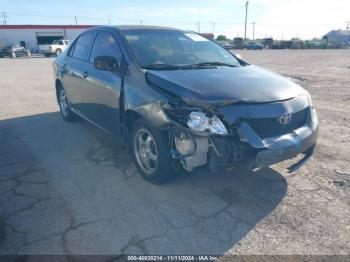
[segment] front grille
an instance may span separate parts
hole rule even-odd
[[[247,119],[245,120],[250,126],[257,134],[261,138],[265,138],[276,137],[289,133],[305,124],[306,120],[307,112],[307,108],[292,114],[292,118],[289,123],[284,125],[279,122],[279,117],[273,118],[265,118]]]

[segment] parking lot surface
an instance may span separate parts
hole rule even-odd
[[[252,177],[240,170],[234,170],[227,174],[212,176],[204,167],[190,174],[179,174],[175,180],[163,185],[153,185],[146,182],[139,176],[126,149],[120,146],[118,141],[82,120],[74,123],[63,123],[56,104],[51,64],[53,58],[0,59],[0,210],[6,232],[0,245],[0,254],[247,254],[350,254],[350,50],[265,50],[261,51],[237,51],[249,62],[261,65],[293,79],[310,91],[319,114],[321,125],[318,147],[314,158],[295,175],[286,177],[285,163],[262,170]]]

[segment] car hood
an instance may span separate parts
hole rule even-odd
[[[239,67],[224,67],[203,69],[185,70],[151,70],[146,72],[147,81],[152,85],[166,92],[174,95],[183,99],[210,102],[229,101],[239,102],[239,101],[260,103],[261,102],[272,102],[290,99],[298,96],[304,91],[301,87],[293,82],[291,80],[257,66],[248,65]]]

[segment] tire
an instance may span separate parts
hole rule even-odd
[[[73,121],[77,119],[77,115],[71,110],[71,107],[64,89],[63,88],[59,88],[58,91],[58,101],[61,115],[65,121],[69,122]]]
[[[62,50],[61,49],[57,49],[55,53],[56,53],[56,56],[59,56],[62,52]]]
[[[171,164],[172,160],[166,135],[158,130],[142,119],[137,119],[132,129],[131,140],[131,145],[134,162],[141,176],[149,182],[156,184],[162,183],[170,179],[173,175],[173,169]]]

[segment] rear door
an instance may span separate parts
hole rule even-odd
[[[118,62],[119,67],[122,57],[121,50],[116,37],[108,31],[101,30],[97,32],[91,51],[89,62],[85,67],[87,75],[83,89],[84,94],[86,94],[84,102],[89,106],[85,112],[87,117],[94,122],[105,129],[115,134],[119,134],[119,124],[120,118],[119,103],[120,91],[122,83],[122,79],[119,72],[115,72],[99,70],[94,67],[94,61],[97,56],[113,56]]]
[[[93,32],[85,32],[77,39],[67,55],[65,59],[65,63],[63,65],[64,74],[62,79],[63,83],[63,87],[65,88],[68,98],[73,107],[81,113],[85,114],[88,110],[85,108],[89,106],[85,104],[87,94],[85,94],[85,89],[83,88],[85,84],[87,75],[86,74],[87,67],[89,64],[89,54],[91,46],[95,33]]]

